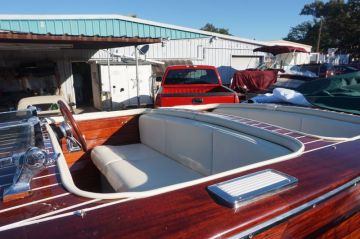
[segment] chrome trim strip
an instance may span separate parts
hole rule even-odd
[[[228,239],[251,238],[255,235],[260,233],[271,227],[284,221],[292,217],[309,209],[316,207],[320,203],[353,186],[357,186],[360,181],[360,177],[358,177],[353,180],[320,196],[320,197],[314,199],[300,206],[278,216],[272,219],[253,227],[235,235]],[[228,231],[214,237],[220,237],[226,233],[228,233],[231,231]]]

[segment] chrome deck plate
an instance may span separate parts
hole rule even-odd
[[[212,185],[208,187],[209,192],[219,199],[227,206],[235,208],[239,207],[243,204],[262,197],[274,192],[285,188],[295,184],[298,180],[296,178],[275,170],[268,169],[265,170],[246,175],[240,177],[216,184]]]

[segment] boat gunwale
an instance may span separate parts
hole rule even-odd
[[[112,199],[129,198],[134,199],[150,197],[156,195],[173,191],[207,182],[224,177],[230,176],[239,173],[267,165],[284,161],[289,160],[301,155],[304,151],[305,147],[303,143],[295,138],[288,136],[247,125],[245,125],[229,120],[231,119],[220,118],[223,123],[214,124],[219,121],[219,117],[216,120],[214,116],[209,113],[192,112],[177,110],[171,111],[165,110],[150,110],[144,114],[160,114],[168,116],[183,117],[199,121],[202,123],[208,123],[238,131],[253,136],[263,139],[286,148],[291,151],[291,153],[263,161],[245,166],[240,167],[197,179],[167,186],[145,191],[137,192],[98,193],[85,191],[77,187],[74,182],[65,158],[61,150],[60,145],[56,142],[56,138],[53,132],[48,128],[50,137],[54,143],[54,149],[56,153],[60,153],[57,163],[59,169],[61,180],[65,188],[70,192],[76,195],[89,198],[100,199]],[[227,125],[232,122],[238,128]],[[277,137],[275,141],[269,137],[270,136]],[[280,138],[285,142],[278,143]],[[262,134],[267,134],[268,137],[264,137]],[[243,131],[244,129],[248,129],[248,131]],[[206,121],[206,119],[213,119],[211,120]]]

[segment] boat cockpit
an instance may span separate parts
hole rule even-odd
[[[72,193],[79,196],[98,199],[142,198],[198,184],[244,171],[294,158],[302,154],[304,150],[304,144],[294,137],[251,125],[233,119],[237,117],[254,119],[272,125],[281,125],[295,132],[314,135],[319,133],[320,137],[351,140],[360,135],[360,125],[359,116],[339,115],[347,122],[335,125],[339,129],[333,135],[327,134],[327,127],[334,127],[334,121],[341,119],[331,118],[330,112],[320,112],[316,115],[311,111],[301,110],[297,112],[283,110],[279,117],[275,117],[267,107],[247,106],[237,108],[230,106],[212,106],[204,110],[172,109],[142,109],[114,112],[99,112],[73,116],[66,103],[58,101],[63,117],[38,118],[34,110],[29,110],[10,113],[0,125],[1,139],[0,170],[3,175],[7,169],[10,182],[3,192],[3,201],[26,196],[31,190],[29,181],[43,169],[56,165],[62,186]],[[319,122],[316,128],[306,128],[314,122]],[[313,120],[308,125],[305,120]],[[301,119],[297,118],[301,114]]]

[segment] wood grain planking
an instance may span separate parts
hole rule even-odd
[[[305,144],[306,143],[314,141],[319,139],[320,138],[316,138],[311,136],[307,136],[303,137],[299,139],[298,140],[303,143]]]
[[[338,224],[338,225],[332,227],[321,235],[318,235],[318,238],[322,239],[333,238],[353,239],[360,238],[360,212],[357,212],[356,214]]]
[[[9,230],[0,234],[0,236],[13,236],[20,232],[29,237],[53,237],[62,238],[68,236],[79,238],[90,236],[101,238],[112,238],[116,237],[127,238],[165,238],[170,236],[179,238],[203,238],[218,235],[226,230],[236,233],[261,223],[301,205],[359,176],[360,164],[356,157],[357,153],[355,149],[359,147],[360,140],[341,144],[335,150],[328,148],[308,153],[297,158],[237,174],[190,187],[148,198],[135,200],[87,212],[84,217],[72,216],[29,226],[22,229]],[[225,207],[212,199],[206,191],[206,186],[252,172],[268,168],[278,170],[296,177],[300,180],[297,186],[243,206],[236,210]],[[349,199],[357,199],[356,203],[346,204],[355,207],[359,205],[358,197],[353,197],[350,194]],[[39,233],[43,227],[50,227],[54,230]],[[329,202],[330,208],[338,208]],[[339,212],[347,214],[347,209]],[[298,231],[294,229],[294,233]]]
[[[287,135],[295,138],[304,136],[304,134],[302,134],[295,132],[291,132],[293,133],[287,134]]]
[[[133,125],[131,124],[137,125],[139,116],[119,116],[117,117],[108,118],[93,120],[86,120],[78,121],[79,127],[81,127],[81,130],[85,132],[103,128],[114,127],[118,127],[122,125]],[[96,124],[93,123],[96,122]]]
[[[79,203],[82,203],[90,200],[90,199],[79,197],[74,197],[71,195],[66,195],[61,197],[55,198],[45,201],[40,202],[35,204],[31,204],[27,206],[8,211],[0,213],[0,226],[2,226],[22,220],[52,212],[66,208],[70,206],[73,206]]]
[[[275,226],[270,229],[259,234],[253,238],[305,238],[303,237],[312,238],[319,238],[320,236],[323,238],[340,238],[339,235],[344,236],[353,232],[356,227],[359,228],[360,222],[355,220],[347,221],[347,213],[351,216],[354,210],[354,205],[360,204],[359,203],[360,189],[359,187],[354,187],[338,194],[326,201],[317,205],[315,208],[312,208],[280,224]],[[338,221],[343,223],[348,226],[336,227],[333,223]],[[338,228],[333,230],[324,235],[325,231],[328,226]],[[330,237],[331,233],[333,237]],[[225,236],[231,236],[230,234]]]
[[[336,142],[328,141],[315,141],[317,142],[313,142],[305,144],[305,151],[313,150],[321,148],[327,146],[332,145]],[[335,146],[334,146],[335,148],[337,147]]]
[[[90,159],[90,153],[91,151],[86,152],[82,151],[77,151],[79,152],[65,152],[64,155],[65,158],[68,166],[70,168],[78,161],[84,159]],[[89,145],[88,146],[89,148]]]
[[[0,237],[5,236],[11,237],[22,235],[16,238],[38,237],[43,238],[47,237],[62,238],[67,236],[76,238],[91,237],[111,238],[115,237],[130,238],[154,237],[159,238],[165,237],[202,238],[217,235],[225,230],[229,230],[234,233],[243,230],[274,217],[323,194],[358,176],[360,171],[360,166],[357,157],[357,149],[360,145],[360,140],[339,144],[335,148],[329,147],[304,154],[297,158],[237,174],[190,187],[148,198],[135,200],[129,202],[87,212],[84,217],[72,216],[29,226],[24,228],[11,230],[0,233]],[[236,210],[227,208],[213,200],[205,190],[208,185],[267,168],[272,168],[289,174],[298,178],[300,182],[292,188],[243,206]],[[89,165],[88,155],[86,156],[80,154],[75,157],[86,159],[77,161],[71,166],[72,173],[81,177],[81,171],[94,170]],[[330,142],[319,141],[309,144],[315,148]],[[53,229],[40,234],[40,228],[48,226]],[[97,145],[104,143],[102,139],[96,139],[93,143]],[[289,229],[286,227],[280,226],[280,232]],[[359,199],[357,201],[351,205],[359,206]],[[305,233],[315,233],[317,229],[308,231]],[[131,140],[139,140],[137,136]],[[298,233],[295,228],[293,234]],[[124,145],[129,141],[123,141]],[[334,204],[328,203],[334,208]],[[152,220],[148,220],[150,214]],[[106,132],[111,133],[113,129]]]
[[[59,186],[58,187],[54,187],[46,188],[32,192],[31,192],[30,196],[25,198],[7,202],[6,203],[2,202],[0,204],[0,210],[12,207],[26,203],[39,200],[44,198],[51,197],[62,194],[67,192],[63,187]]]
[[[269,127],[270,125],[265,123],[261,123],[255,126],[259,128],[265,127]]]
[[[273,129],[273,131],[280,134],[287,134],[293,132],[290,130],[279,128],[277,129],[279,130],[274,131]]]

